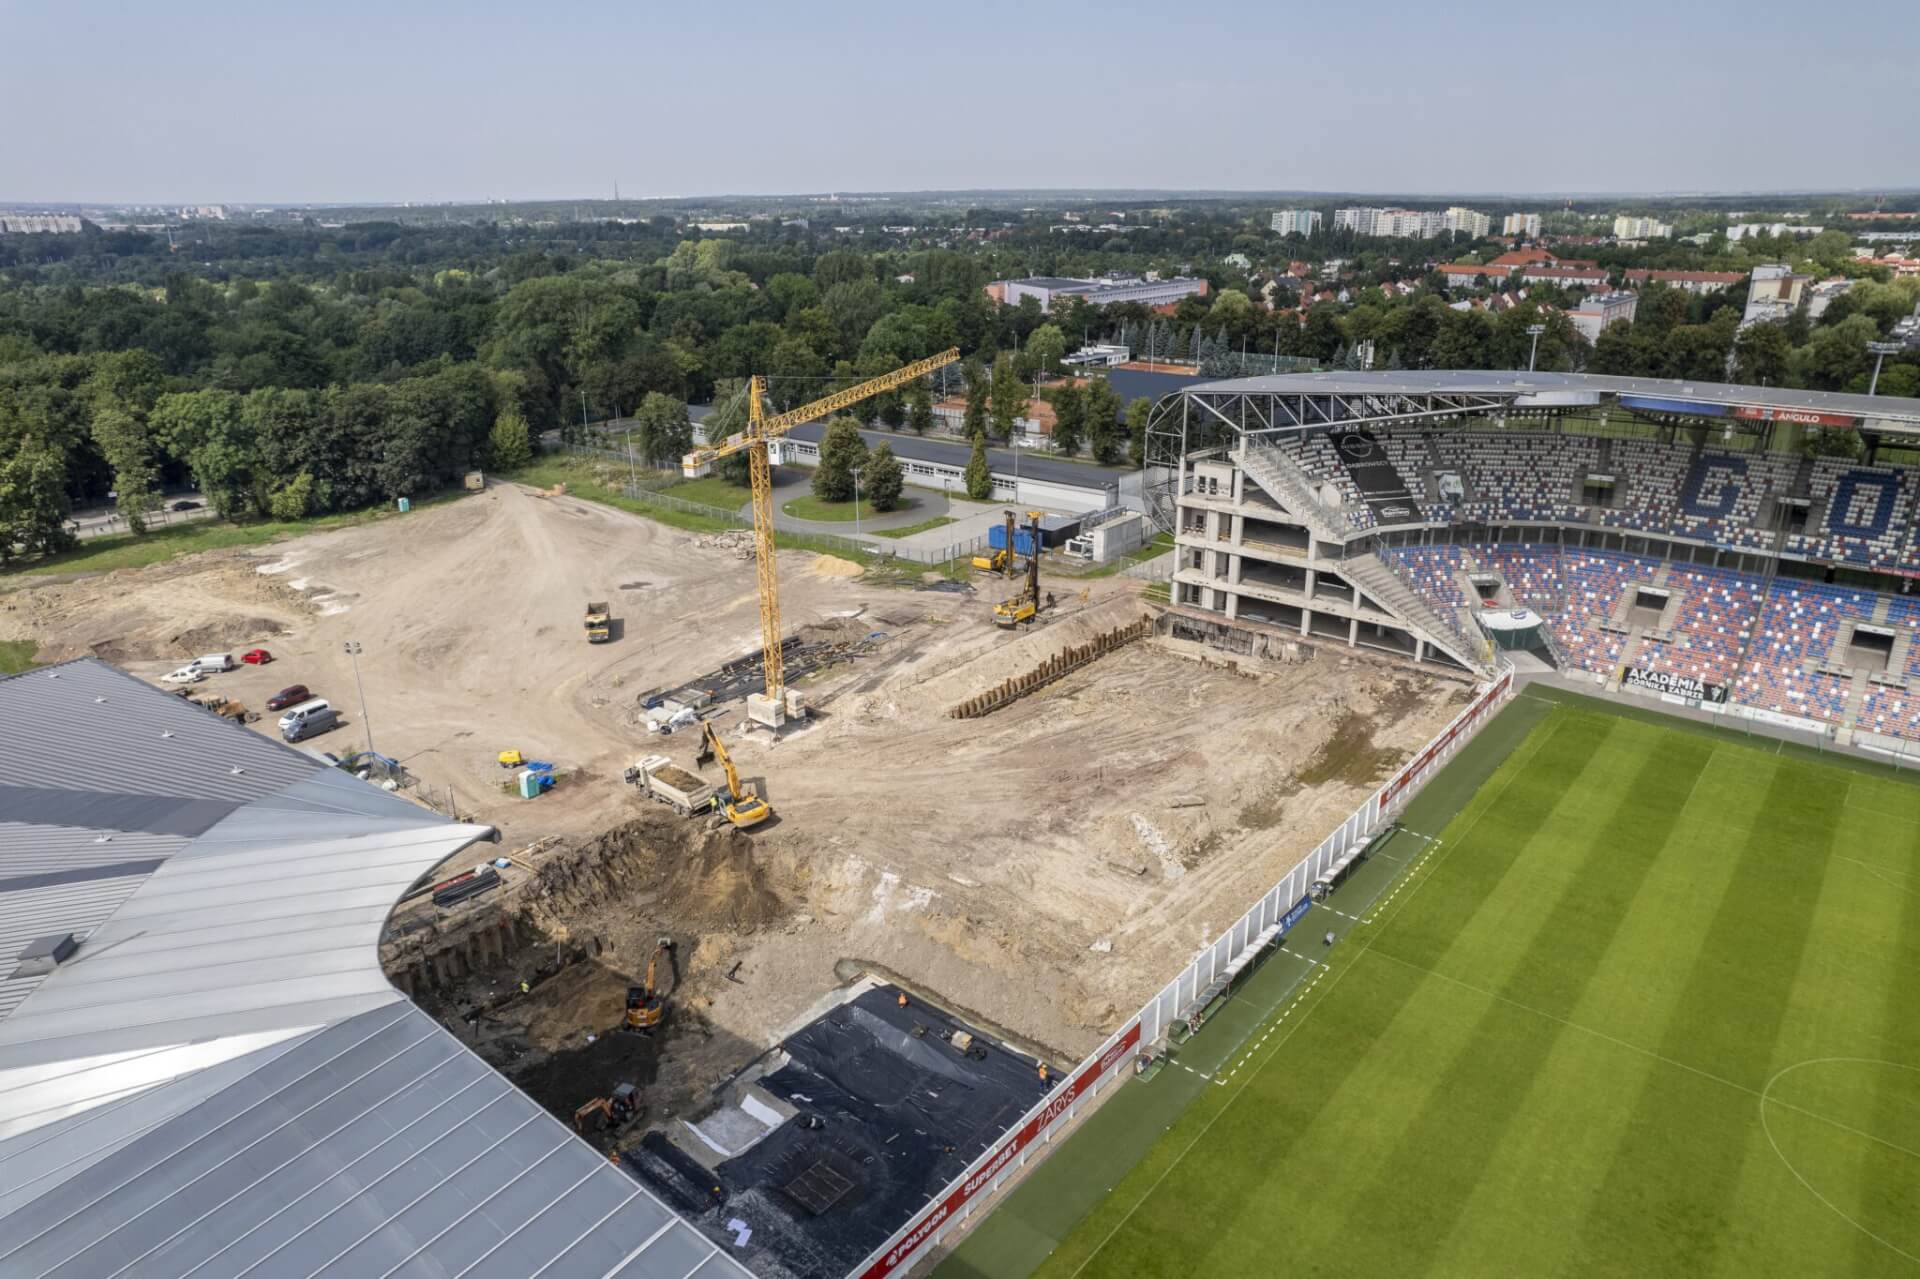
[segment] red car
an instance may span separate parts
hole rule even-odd
[[[272,654],[264,648],[254,648],[243,653],[240,660],[245,664],[262,666],[274,661]]]
[[[312,695],[306,685],[297,684],[282,689],[267,700],[266,705],[269,711],[281,710],[311,699]]]

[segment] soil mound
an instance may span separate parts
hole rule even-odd
[[[747,933],[779,920],[786,906],[769,885],[750,838],[729,826],[710,831],[693,822],[650,815],[618,825],[560,855],[546,859],[528,893],[527,906],[543,927],[567,929],[579,916],[629,897],[655,897],[659,913],[676,927],[692,932]]]

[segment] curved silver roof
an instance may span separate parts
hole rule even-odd
[[[47,1276],[589,1275],[741,1277],[748,1273],[491,1068],[391,986],[378,964],[378,940],[394,901],[433,866],[494,832],[446,819],[91,659],[0,680],[0,1021],[0,1274]],[[73,933],[80,948],[48,973],[17,973],[13,958],[34,939]]]

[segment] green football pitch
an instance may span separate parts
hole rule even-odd
[[[1128,1082],[942,1265],[938,1276],[1217,1276],[1311,1274],[1920,1275],[1920,788],[1880,770],[1583,699],[1521,697],[1415,802],[1391,860],[1366,865],[1236,997],[1238,1022],[1217,1017],[1156,1080]],[[1328,949],[1318,939],[1336,921],[1344,934]]]

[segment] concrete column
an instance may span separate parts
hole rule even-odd
[[[1227,556],[1229,572],[1229,580],[1234,586],[1238,586],[1242,580],[1242,573],[1245,557],[1238,555]]]
[[[1359,620],[1355,618],[1349,620],[1349,646],[1353,647],[1357,646],[1357,639],[1359,624]]]
[[[1230,620],[1236,619],[1238,615],[1238,604],[1240,597],[1237,593],[1229,593],[1223,592],[1226,600],[1225,615]]]
[[[1414,658],[1417,663],[1426,660],[1426,654],[1427,644],[1423,637],[1416,634],[1414,637],[1415,641]]]
[[[1313,614],[1311,607],[1302,609],[1302,616],[1300,626],[1300,634],[1304,637],[1311,635],[1310,627]]]

